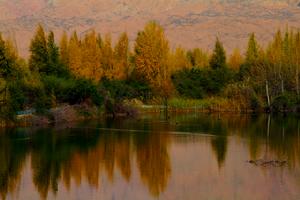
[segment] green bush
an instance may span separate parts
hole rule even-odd
[[[128,80],[110,80],[105,78],[103,79],[102,79],[100,83],[100,87],[104,92],[109,93],[109,96],[117,101],[120,101],[124,99],[130,99],[137,98],[142,100],[146,100],[153,96],[150,88],[147,84],[136,81]]]
[[[200,99],[209,96],[219,94],[226,85],[231,81],[233,77],[233,73],[227,68],[218,68],[213,70],[208,68],[203,69],[195,68],[190,69],[186,69],[179,71],[172,75],[172,81],[177,91],[182,97]]]
[[[61,78],[54,76],[44,76],[42,80],[45,86],[45,90],[47,95],[49,96],[54,95],[56,100],[60,103],[64,103],[75,104],[81,103],[88,99],[91,99],[94,104],[98,106],[102,104],[103,100],[103,99],[98,90],[97,91],[97,86],[91,81],[86,79],[80,78],[82,79],[66,78]]]
[[[287,92],[281,95],[276,96],[272,102],[271,106],[273,111],[275,112],[279,112],[287,110],[292,109],[293,106],[296,106],[297,102],[297,96],[291,93],[287,93]]]

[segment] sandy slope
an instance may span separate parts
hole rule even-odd
[[[294,28],[300,27],[300,8],[296,0],[225,0],[130,0],[29,0],[0,0],[0,30],[5,34],[15,38],[18,44],[18,48],[22,55],[27,55],[29,39],[31,38],[37,23],[42,23],[49,29],[55,30],[59,35],[62,30],[72,31],[76,29],[81,33],[93,28],[104,33],[111,32],[114,39],[121,31],[128,31],[132,42],[137,31],[143,28],[144,24],[150,20],[157,20],[163,25],[170,39],[172,46],[180,45],[188,48],[197,46],[208,49],[212,48],[215,37],[218,36],[224,41],[226,47],[231,49],[235,47],[244,47],[247,37],[250,32],[256,32],[259,39],[263,42],[268,41],[274,30],[280,27],[284,28],[288,25]]]

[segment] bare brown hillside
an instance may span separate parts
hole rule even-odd
[[[20,52],[26,56],[28,52],[29,41],[33,34],[36,24],[41,23],[48,29],[51,29],[60,34],[62,30],[70,31],[77,30],[81,33],[93,28],[103,33],[110,32],[115,37],[121,32],[126,31],[129,33],[131,40],[134,40],[136,32],[141,29],[148,20],[157,20],[164,27],[171,42],[172,46],[180,45],[187,48],[196,47],[201,47],[207,49],[211,49],[216,36],[220,37],[227,48],[231,49],[235,47],[244,47],[246,43],[248,34],[252,32],[256,32],[261,42],[268,41],[275,30],[280,27],[284,28],[288,26],[294,28],[300,27],[300,6],[297,1],[293,0],[226,0],[152,0],[81,0],[0,0],[0,31],[6,35],[15,38]]]

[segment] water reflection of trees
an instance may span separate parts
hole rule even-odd
[[[55,195],[58,190],[58,185],[60,181],[70,190],[72,180],[79,186],[84,181],[88,182],[90,186],[99,188],[100,179],[105,174],[109,181],[113,182],[115,177],[116,169],[120,172],[125,181],[130,181],[132,172],[133,154],[136,154],[137,164],[142,179],[145,184],[153,195],[158,195],[165,189],[170,173],[170,161],[167,150],[168,142],[168,135],[164,134],[137,133],[132,134],[121,132],[106,131],[102,133],[96,130],[86,129],[80,129],[59,133],[49,130],[42,130],[37,132],[30,136],[30,140],[26,140],[22,137],[11,138],[9,134],[2,134],[0,140],[0,190],[3,200],[8,193],[13,193],[19,182],[27,156],[31,158],[31,166],[33,175],[32,179],[35,186],[40,195],[43,199],[47,198],[49,190]],[[20,141],[21,145],[15,142]]]
[[[223,166],[226,160],[228,145],[228,135],[234,135],[245,139],[249,152],[249,156],[252,160],[262,156],[274,156],[278,158],[288,160],[291,168],[300,165],[300,123],[296,117],[264,116],[230,115],[179,115],[171,117],[168,123],[158,120],[149,119],[145,120],[117,122],[109,124],[112,130],[82,129],[73,129],[58,131],[51,129],[35,131],[32,135],[18,130],[13,130],[8,133],[0,134],[0,193],[3,199],[10,193],[14,193],[20,181],[26,161],[31,158],[31,167],[33,175],[32,180],[41,198],[47,198],[49,191],[56,195],[59,183],[63,183],[67,189],[71,189],[71,182],[80,186],[84,180],[91,186],[97,188],[101,187],[100,180],[104,175],[112,183],[115,179],[116,172],[120,172],[124,180],[129,183],[136,163],[142,181],[152,195],[157,197],[166,189],[171,173],[171,159],[168,151],[171,135],[166,132],[176,131],[214,134],[208,140],[216,157],[219,167]],[[145,130],[147,131],[136,132],[112,131],[119,128]],[[106,124],[101,124],[100,127],[106,127]]]
[[[164,191],[167,185],[170,175],[171,171],[170,160],[167,149],[168,139],[168,135],[162,134],[151,133],[149,134],[138,134],[136,138],[137,156],[137,160],[138,166],[140,170],[141,177],[144,183],[148,186],[151,193],[155,196],[159,196],[160,193]]]
[[[14,140],[10,137],[2,137],[2,135],[0,135],[0,192],[2,199],[5,199],[7,193],[13,193],[15,190],[19,182],[21,177],[22,171],[26,157],[27,146],[26,143],[22,142],[23,141]]]

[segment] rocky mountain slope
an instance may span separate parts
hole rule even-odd
[[[32,36],[37,24],[41,23],[48,29],[54,30],[58,35],[64,30],[69,31],[78,30],[80,34],[93,28],[104,33],[110,32],[114,39],[120,32],[127,31],[132,41],[133,41],[138,30],[141,30],[146,22],[150,20],[157,20],[164,27],[173,47],[179,45],[188,48],[197,47],[201,47],[205,49],[212,49],[216,35],[222,40],[227,48],[232,49],[235,47],[244,47],[249,33],[256,32],[259,40],[263,42],[268,41],[276,29],[289,27],[294,28],[300,27],[300,3],[295,0],[154,0],[152,1],[146,0],[40,0],[0,0],[0,31],[6,35],[16,39],[18,48],[22,55],[26,56],[28,52],[29,41]]]

